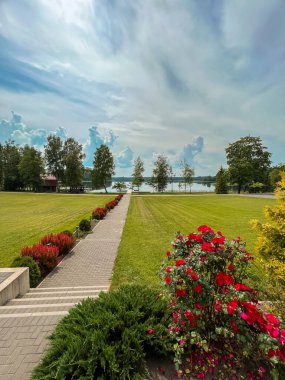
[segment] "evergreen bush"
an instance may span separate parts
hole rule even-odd
[[[58,325],[51,337],[50,347],[40,363],[33,372],[32,380],[65,379],[118,379],[122,380],[129,379],[140,379],[141,368],[146,354],[162,354],[168,352],[167,327],[169,320],[169,314],[166,307],[166,302],[160,298],[155,290],[136,285],[127,285],[114,292],[100,294],[98,299],[86,299],[74,308],[70,312]]]
[[[79,224],[79,229],[84,232],[87,232],[91,230],[91,225],[90,221],[89,221],[86,219],[82,219]]]
[[[20,257],[20,256],[16,258],[15,259],[11,265],[11,267],[29,267],[29,271],[30,287],[36,287],[40,281],[41,275],[40,269],[38,264],[31,258],[33,257]]]

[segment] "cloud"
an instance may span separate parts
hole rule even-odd
[[[194,163],[194,159],[196,155],[202,152],[204,145],[204,140],[202,136],[197,136],[199,137],[194,138],[192,142],[192,143],[185,145],[183,149],[182,155],[181,155],[183,160],[185,160],[188,164],[193,165]]]
[[[285,25],[284,21],[285,5],[283,0],[261,1],[232,0],[177,1],[167,0],[161,2],[138,0],[111,1],[75,0],[26,0],[22,2],[0,0],[0,115],[4,115],[10,109],[17,109],[37,131],[32,135],[31,130],[0,122],[0,139],[13,135],[20,141],[30,141],[39,144],[44,137],[44,130],[54,130],[53,126],[64,125],[68,134],[86,144],[89,165],[99,138],[114,149],[114,154],[120,154],[128,145],[136,155],[146,156],[146,173],[150,172],[152,165],[151,152],[166,152],[172,162],[183,156],[191,163],[195,163],[196,174],[210,174],[209,169],[216,170],[218,157],[214,153],[223,154],[227,144],[249,133],[261,137],[273,152],[273,162],[285,161],[282,154],[285,138],[283,131],[285,119],[283,103],[285,88]],[[89,125],[95,125],[98,133],[90,137]],[[198,134],[203,137],[203,144],[191,141]],[[114,134],[105,136],[104,130],[112,130]],[[209,157],[209,166],[204,164]],[[127,173],[125,166],[121,171]]]
[[[117,154],[116,159],[116,166],[120,168],[128,168],[132,167],[134,154],[131,148],[130,147],[126,147],[126,148]]]

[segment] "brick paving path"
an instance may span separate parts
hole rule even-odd
[[[112,270],[124,225],[131,196],[127,193],[116,208],[109,213],[105,219],[95,226],[93,233],[88,235],[84,240],[80,241],[73,250],[60,264],[36,289],[32,289],[24,297],[11,300],[4,306],[0,306],[0,380],[25,380],[30,378],[31,371],[39,361],[48,344],[47,335],[48,337],[60,319],[67,314],[69,309],[81,300],[87,297],[97,298],[99,291],[107,291],[109,288]]]

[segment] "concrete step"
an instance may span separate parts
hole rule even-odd
[[[57,297],[74,296],[87,297],[90,295],[97,295],[102,291],[100,290],[96,290],[90,289],[88,290],[61,290],[49,291],[33,292],[29,292],[25,294],[26,295],[21,298],[33,299],[34,298]]]
[[[74,303],[63,303],[61,304],[46,304],[24,305],[15,305],[1,306],[0,309],[0,315],[10,314],[29,313],[42,312],[63,311],[67,311],[72,307],[74,306]]]
[[[67,290],[67,291],[74,290],[92,290],[107,291],[109,290],[109,286],[103,285],[97,285],[95,286],[69,286],[51,287],[46,287],[42,286],[37,288],[31,288],[30,291],[31,293],[36,292],[50,291]]]
[[[98,297],[98,294],[94,294],[92,295],[88,295],[88,297],[84,296],[74,296],[56,297],[58,296],[50,297],[28,298],[19,298],[11,300],[3,307],[7,306],[28,305],[47,304],[47,305],[51,304],[72,303],[76,304],[77,303],[86,298],[94,298],[94,299]]]
[[[22,312],[14,313],[0,314],[0,320],[3,319],[20,318],[20,319],[24,318],[37,317],[58,316],[64,316],[68,314],[68,311],[64,310],[60,310],[62,311],[50,311],[32,312],[32,311],[25,313]]]

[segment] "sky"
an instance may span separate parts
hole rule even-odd
[[[279,0],[38,0],[0,0],[0,143],[12,138],[18,144],[31,144],[42,150],[48,135],[53,133],[63,138],[73,137],[83,144],[86,155],[85,165],[92,166],[94,151],[103,143],[107,143],[116,159],[116,175],[131,175],[134,158],[140,155],[145,165],[145,175],[151,174],[154,161],[159,153],[167,156],[175,174],[179,175],[180,160],[186,160],[195,170],[195,175],[214,175],[222,164],[226,166],[225,147],[244,136],[259,136],[272,155],[272,164],[285,163],[285,0]]]

